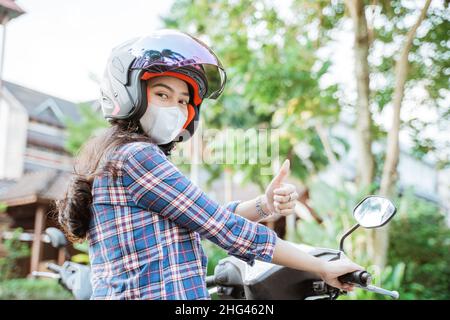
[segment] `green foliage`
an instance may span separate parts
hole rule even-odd
[[[75,249],[84,253],[88,253],[89,251],[88,241],[85,241],[81,243],[74,243],[73,245]]]
[[[71,259],[74,262],[88,265],[90,263],[89,256],[89,250],[88,241],[85,241],[81,243],[74,243],[73,246],[76,250],[83,252],[78,254],[72,256]]]
[[[0,282],[10,279],[15,276],[16,271],[16,264],[19,259],[29,256],[30,252],[28,246],[24,243],[19,240],[20,235],[23,231],[23,228],[18,228],[13,231],[12,237],[3,241],[2,246],[6,251],[6,257],[0,257]]]
[[[0,214],[3,213],[5,213],[7,209],[7,205],[5,204],[0,202]]]
[[[402,201],[398,217],[391,222],[390,238],[389,261],[393,263],[403,262],[407,264],[405,273],[404,290],[418,299],[450,299],[450,230],[446,224],[445,217],[434,204],[413,197],[410,190]]]
[[[88,265],[90,261],[88,255],[83,253],[84,254],[79,254],[73,255],[70,260],[76,263],[84,264]]]
[[[218,264],[219,260],[220,260],[227,257],[228,255],[226,251],[220,247],[209,241],[204,239],[200,242],[202,242],[202,247],[203,247],[208,258],[207,273],[207,275],[213,275],[215,266]]]
[[[449,2],[441,0],[432,2],[425,19],[421,24],[416,34],[408,57],[409,67],[404,99],[415,105],[414,109],[419,110],[423,113],[436,113],[436,121],[429,121],[422,117],[408,119],[402,128],[407,130],[413,142],[413,155],[419,159],[432,156],[441,168],[450,165],[450,143],[429,135],[427,128],[437,126],[441,132],[450,129],[450,117],[448,111],[448,98],[450,94],[450,44],[448,40],[450,33],[450,25]],[[371,79],[377,79],[376,84],[372,80],[374,108],[380,112],[392,102],[395,85],[394,73],[395,65],[407,34],[416,20],[425,2],[421,1],[413,3],[399,0],[389,1],[377,1],[377,6],[372,6],[368,11],[374,9],[375,17],[372,21],[373,33],[373,41],[369,61],[371,65]],[[411,98],[421,87],[426,94],[420,94],[420,101],[415,97]]]
[[[65,145],[66,150],[73,155],[75,155],[83,144],[94,134],[96,130],[107,127],[108,125],[107,121],[102,117],[102,115],[94,111],[90,105],[86,104],[80,104],[79,108],[82,118],[81,122],[75,122],[70,119],[66,119],[66,123],[68,131],[68,138]]]
[[[321,37],[307,31],[311,28],[317,28],[317,24],[323,23],[330,27],[337,16],[342,15],[342,6],[335,8],[323,2],[311,6],[310,10],[300,10],[297,1],[291,9],[295,11],[296,19],[292,21],[282,16],[275,5],[268,1],[198,1],[193,6],[191,1],[176,1],[170,11],[170,17],[163,18],[166,27],[184,30],[201,36],[210,45],[220,58],[227,72],[228,82],[222,97],[211,106],[207,100],[202,114],[207,128],[274,128],[280,132],[280,156],[291,160],[292,175],[303,180],[327,164],[322,145],[314,128],[316,122],[331,123],[337,120],[339,109],[336,97],[337,86],[321,87],[320,79],[330,68],[330,60],[317,57],[317,50],[329,39],[324,31]],[[261,168],[265,166],[260,161],[253,163],[247,161],[243,164],[231,164],[232,169],[243,174],[245,182],[249,180],[261,186],[265,185],[268,178],[261,174]],[[311,153],[300,155],[294,152],[293,147],[301,141],[311,146]],[[224,169],[223,163],[205,168],[213,170],[213,177],[218,167]],[[245,152],[251,150],[255,146],[247,146]],[[326,15],[318,15],[323,9]],[[233,142],[222,140],[228,145]]]
[[[384,268],[382,273],[370,270],[370,268],[367,269],[373,276],[372,284],[383,288],[389,290],[393,290],[398,291],[400,295],[400,299],[405,300],[413,299],[415,298],[402,287],[402,283],[404,278],[405,268],[405,263],[399,263],[393,267],[391,266],[387,266]],[[352,292],[347,293],[349,294],[338,297],[341,300],[391,300],[391,297],[364,290],[358,289],[357,288]]]
[[[10,280],[0,282],[0,300],[66,300],[73,299],[73,296],[59,284],[57,280],[51,279],[12,279]]]
[[[399,291],[401,299],[450,299],[450,286],[450,230],[445,222],[445,217],[434,204],[415,197],[412,190],[408,190],[404,195],[394,201],[398,209],[398,213],[390,223],[390,247],[388,253],[388,266],[381,271],[371,264],[365,249],[368,232],[362,229],[355,231],[346,241],[344,249],[348,257],[360,265],[367,267],[374,277],[373,284],[391,290]],[[311,205],[324,220],[321,226],[315,222],[299,221],[298,226],[298,232],[294,235],[289,235],[290,241],[301,242],[317,247],[338,248],[338,242],[341,235],[355,223],[352,214],[352,210],[355,205],[366,193],[353,193],[350,188],[342,188],[346,191],[337,191],[318,180],[310,185]],[[386,299],[381,295],[372,293],[357,289],[342,299]]]
[[[356,223],[352,215],[353,210],[357,203],[363,199],[369,192],[365,191],[357,192],[353,190],[352,185],[344,185],[339,191],[319,180],[311,181],[309,186],[310,194],[310,205],[324,221],[320,225],[315,221],[310,221],[300,220],[297,227],[298,231],[297,235],[288,235],[297,241],[316,247],[339,248],[339,240],[342,235]],[[365,249],[367,233],[364,229],[359,229],[346,239],[344,247],[347,256],[358,263],[363,264],[370,265]]]
[[[212,104],[205,102],[202,115],[208,128],[272,128],[280,131],[280,156],[291,159],[293,176],[305,181],[328,164],[323,147],[314,129],[316,123],[330,125],[337,121],[341,107],[348,103],[337,99],[347,94],[338,79],[324,87],[323,76],[329,73],[333,52],[324,54],[330,47],[330,41],[335,41],[334,34],[343,30],[349,17],[343,0],[327,1],[294,0],[288,9],[290,17],[285,16],[280,8],[287,4],[262,1],[239,0],[231,2],[223,0],[193,2],[188,0],[174,2],[169,17],[162,18],[166,27],[177,28],[200,36],[211,46],[221,59],[227,72],[229,81],[221,98]],[[422,117],[406,120],[401,129],[407,129],[413,141],[412,154],[418,158],[433,157],[441,168],[450,164],[450,142],[441,141],[430,135],[427,129],[437,125],[441,132],[448,131],[450,124],[450,114],[448,110],[449,80],[449,1],[433,1],[415,37],[409,56],[410,65],[406,87],[405,96],[421,112],[435,111],[437,121],[426,122]],[[391,104],[396,83],[394,75],[395,65],[406,36],[425,2],[408,3],[400,0],[390,1],[364,2],[371,38],[369,58],[371,86],[371,108],[374,118],[380,118],[386,106]],[[261,186],[265,186],[267,178],[260,174],[262,165],[247,162],[231,168],[245,175],[244,182],[251,180]],[[386,133],[380,124],[374,122],[372,126],[374,141],[385,141]],[[292,150],[298,143],[304,143],[311,147],[311,152],[306,155]],[[419,102],[411,96],[421,87],[426,93]],[[216,177],[217,170],[225,166],[220,164],[205,167],[213,172],[212,177]],[[377,168],[382,168],[383,155],[376,155],[378,159]],[[382,170],[377,170],[377,178]]]

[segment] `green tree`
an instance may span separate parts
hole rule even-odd
[[[448,2],[434,1],[434,7],[431,0],[413,4],[406,1],[378,1],[346,0],[345,3],[353,20],[354,30],[355,75],[357,84],[357,100],[355,105],[357,112],[357,132],[359,153],[358,170],[360,187],[365,187],[375,182],[379,183],[379,194],[393,197],[396,191],[397,173],[400,152],[399,137],[401,128],[408,125],[414,141],[414,154],[420,158],[427,152],[436,151],[434,155],[439,168],[448,164],[450,142],[435,142],[429,138],[424,139],[417,129],[429,126],[449,126],[449,112],[444,100],[448,97],[449,49],[448,37],[449,23]],[[426,123],[415,118],[404,123],[400,117],[405,98],[421,87],[427,91],[421,104],[423,109],[433,107],[440,116],[435,123]],[[392,108],[393,113],[389,131],[385,140],[386,150],[379,166],[383,168],[379,177],[375,176],[373,161],[377,158],[372,149],[374,127],[379,127],[372,121],[387,106]],[[388,226],[373,232],[369,248],[375,263],[382,266],[386,263],[388,244]],[[370,79],[379,79],[378,84],[370,85]],[[369,12],[372,18],[366,18]]]
[[[166,27],[172,27],[203,36],[203,40],[212,46],[223,62],[229,77],[227,88],[219,101],[203,108],[207,126],[221,129],[230,128],[275,128],[280,130],[280,155],[290,159],[293,175],[305,181],[329,163],[336,160],[336,140],[323,129],[337,121],[341,107],[348,106],[354,111],[357,146],[357,182],[359,189],[395,197],[399,154],[399,137],[401,130],[406,130],[414,142],[412,153],[420,159],[433,159],[438,168],[448,166],[450,157],[450,141],[434,139],[428,134],[432,127],[447,131],[450,126],[448,103],[449,89],[449,1],[439,0],[418,2],[373,0],[339,0],[331,1],[293,0],[289,8],[291,16],[282,15],[280,8],[283,4],[266,1],[196,1],[182,0],[174,3],[169,17],[163,17]],[[342,30],[349,19],[353,22],[355,80],[358,98],[349,105],[345,102],[346,88],[338,84],[324,87],[322,79],[329,71],[331,57],[317,54],[333,41],[333,31]],[[376,264],[383,266],[386,262],[388,243],[388,227],[383,227],[369,237],[368,251]],[[263,188],[271,177],[260,175],[260,165],[247,163],[224,168],[242,172],[247,179],[256,182]],[[436,121],[426,121],[420,118],[399,117],[406,101],[415,103],[415,110],[436,113]],[[385,125],[373,120],[381,117],[387,107],[393,110],[392,122]],[[214,177],[218,177],[224,165],[209,166]],[[386,146],[381,153],[374,153],[373,142],[380,142]],[[307,144],[309,152],[298,151],[295,146]],[[419,90],[425,90],[418,104],[414,94]],[[232,148],[244,142],[238,140],[233,142],[225,141]]]
[[[434,204],[414,197],[412,190],[408,190],[400,203],[398,216],[392,221],[390,231],[390,240],[389,260],[390,264],[405,263],[406,267],[402,290],[416,299],[450,299],[450,293],[450,230],[447,225],[444,213]]]
[[[68,134],[68,138],[65,145],[66,150],[73,155],[75,155],[83,144],[98,130],[104,128],[108,127],[108,122],[103,118],[101,114],[93,110],[92,106],[86,103],[83,103],[78,105],[81,116],[81,122],[76,122],[68,118],[65,123],[67,127]]]
[[[0,283],[5,280],[13,278],[16,274],[16,268],[17,260],[29,256],[30,252],[28,245],[25,244],[19,240],[20,235],[23,231],[23,228],[18,228],[13,231],[12,237],[3,241],[2,245],[6,252],[6,257],[0,257]]]
[[[334,123],[339,115],[339,107],[336,96],[337,85],[322,86],[321,79],[331,65],[328,59],[321,59],[317,53],[318,49],[326,43],[327,35],[320,38],[318,34],[311,34],[305,26],[317,24],[332,25],[333,16],[315,17],[315,10],[295,11],[296,20],[286,20],[278,11],[275,3],[268,1],[195,1],[183,0],[175,2],[170,11],[170,16],[162,18],[166,27],[184,30],[199,36],[213,48],[223,63],[229,79],[223,95],[216,103],[205,102],[203,109],[205,127],[224,130],[230,128],[251,129],[276,129],[279,134],[274,138],[280,141],[269,141],[263,153],[273,157],[277,155],[271,153],[271,144],[279,142],[280,157],[290,159],[293,176],[305,181],[312,175],[328,164],[329,160],[322,140],[327,136],[318,134],[317,128],[324,124]],[[219,164],[205,165],[215,178],[225,169],[229,171],[242,173],[245,181],[251,181],[258,184],[262,189],[270,180],[270,175],[261,175],[262,169],[268,165],[259,161],[245,163]],[[260,147],[241,136],[233,141],[226,139],[214,140],[215,148],[233,150],[244,145],[246,154]],[[301,142],[306,148],[293,148]],[[341,143],[335,139],[334,143]]]
[[[7,205],[4,203],[0,202],[0,213],[2,213],[6,212],[7,208]]]

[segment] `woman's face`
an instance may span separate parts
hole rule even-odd
[[[184,81],[174,77],[166,76],[160,76],[153,78],[149,79],[147,84],[149,89],[149,93],[148,102],[152,104],[156,105],[160,107],[169,107],[178,106],[183,113],[188,114],[189,93],[188,89],[188,85]]]

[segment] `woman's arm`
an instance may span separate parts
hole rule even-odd
[[[337,278],[342,275],[348,273],[358,270],[363,270],[363,268],[347,259],[333,261],[331,262],[322,260],[305,252],[288,242],[277,237],[272,260],[272,263],[288,267],[294,269],[301,270],[314,273],[320,276],[325,282],[334,287],[349,291],[353,289],[352,285],[341,283]]]
[[[238,204],[234,212],[234,213],[254,222],[260,222],[264,220],[257,212],[256,208],[256,204],[257,198],[252,199],[247,201],[243,201]],[[263,198],[262,205],[262,209],[266,212],[270,212],[268,207],[267,206],[267,200]],[[265,197],[264,195],[261,197]]]
[[[296,197],[292,198],[292,200],[285,200],[289,197],[285,195],[284,203],[280,202],[280,203],[275,202],[277,206],[282,210],[273,212],[272,212],[268,204],[268,200],[266,195],[261,195],[261,204],[262,210],[266,213],[271,214],[267,217],[263,217],[257,213],[256,205],[258,197],[251,200],[241,202],[232,210],[234,213],[254,222],[262,222],[271,221],[275,220],[281,216],[286,216],[295,212],[295,205]],[[279,193],[283,193],[286,189],[279,189]],[[282,199],[283,196],[276,195],[277,199]]]
[[[255,264],[255,260],[270,261],[272,257],[277,233],[261,224],[252,222],[232,212],[234,204],[230,204],[225,207],[221,206],[187,178],[155,145],[147,143],[137,143],[131,145],[122,166],[122,183],[125,190],[136,205],[141,208],[170,220],[182,227],[198,233],[204,239],[210,240],[227,251],[229,255],[235,256],[251,265]]]

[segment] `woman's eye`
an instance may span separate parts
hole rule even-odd
[[[181,104],[187,106],[188,105],[188,101],[180,101]]]
[[[156,94],[158,95],[158,96],[164,99],[167,99],[169,97],[167,95],[163,93]]]

